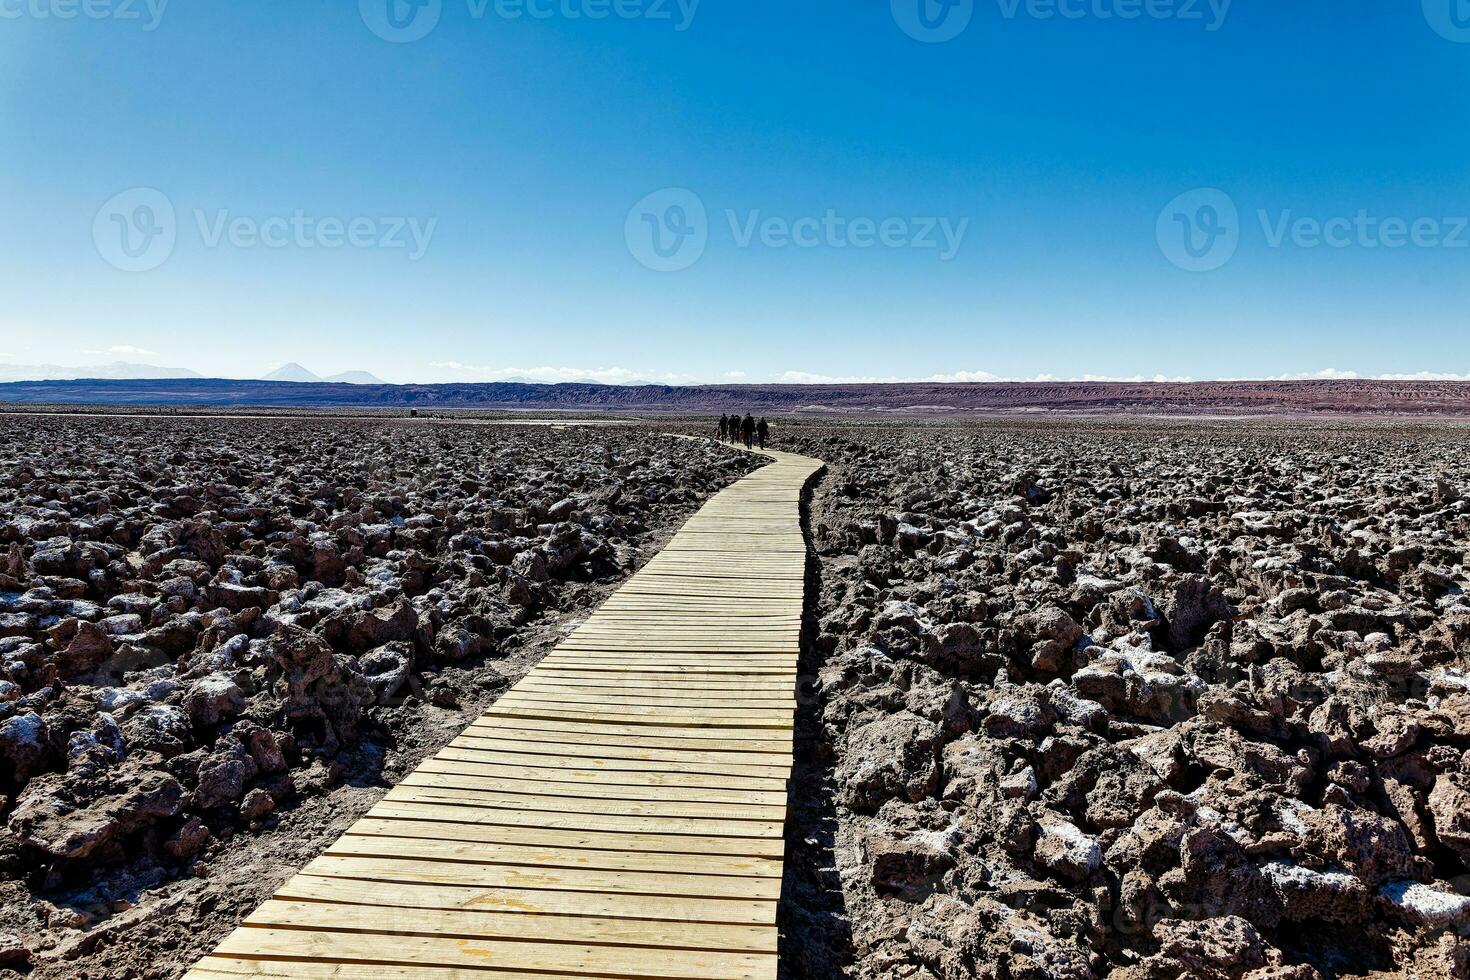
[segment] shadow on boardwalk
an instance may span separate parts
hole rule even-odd
[[[836,980],[847,976],[851,958],[851,931],[834,852],[837,824],[835,808],[834,752],[823,743],[820,702],[814,684],[824,658],[816,643],[818,608],[822,593],[822,565],[809,543],[806,567],[806,604],[803,621],[794,757],[787,825],[785,871],[778,921],[781,937],[780,980]],[[806,539],[810,543],[810,502],[817,477],[802,494],[802,521]]]

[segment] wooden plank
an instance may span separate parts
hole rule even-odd
[[[659,644],[628,642],[579,641],[569,638],[546,656],[563,661],[577,662],[598,660],[663,662],[682,665],[728,666],[737,668],[760,667],[794,667],[799,652],[797,643],[767,644],[763,645],[680,642]]]
[[[670,726],[689,728],[729,729],[737,723],[732,719],[686,712],[678,714],[658,713],[633,714],[625,712],[581,710],[558,710],[551,708],[498,702],[486,712],[497,717],[529,718],[549,721],[566,720],[602,720],[623,725]],[[775,731],[787,730],[789,739],[790,718],[774,718],[740,722],[743,727],[757,726]]]
[[[615,642],[568,640],[549,656],[559,661],[577,663],[587,661],[659,663],[686,666],[730,663],[742,667],[783,667],[794,666],[798,653],[797,644],[724,644],[712,641],[668,643],[619,641]]]
[[[770,743],[774,746],[790,743],[790,733],[782,734],[754,728],[729,728],[720,732],[711,732],[703,728],[666,725],[654,732],[645,727],[609,722],[595,722],[577,719],[552,720],[504,718],[487,712],[469,726],[480,729],[515,729],[585,736],[588,740],[605,739],[611,742],[623,741],[625,737],[636,739],[654,739],[644,744],[654,745],[670,741],[695,742],[706,748],[715,748],[720,743],[748,748],[751,743]]]
[[[765,926],[775,914],[774,902],[701,898],[694,899],[592,892],[573,892],[374,880],[368,878],[303,874],[292,879],[277,893],[281,899],[365,904],[389,908],[417,908],[605,918],[619,918],[718,925]]]
[[[684,690],[726,690],[733,694],[756,693],[791,694],[796,686],[777,678],[748,677],[722,677],[718,679],[694,677],[673,677],[643,678],[627,675],[611,678],[592,672],[581,673],[574,668],[567,668],[554,675],[537,671],[516,686],[526,685],[554,687],[559,689],[604,688],[677,692]]]
[[[389,936],[360,932],[340,932],[244,927],[225,939],[217,951],[220,955],[250,958],[308,958],[358,963],[418,964],[478,970],[509,968],[630,977],[667,978],[707,977],[711,980],[768,980],[775,975],[775,955],[765,954],[592,946],[521,941],[475,940],[421,936]]]
[[[764,775],[671,771],[649,767],[634,769],[531,765],[526,759],[504,760],[479,757],[466,753],[447,755],[442,752],[420,766],[419,771],[446,774],[460,774],[499,779],[550,783],[585,784],[601,792],[619,787],[674,787],[692,789],[738,789],[785,793],[785,779]]]
[[[654,851],[630,848],[612,850],[561,846],[540,846],[489,841],[460,841],[429,837],[392,837],[375,834],[359,834],[353,829],[341,837],[326,851],[328,855],[418,860],[478,865],[527,866],[550,869],[631,872],[652,872],[687,875],[690,865],[700,868],[698,874],[758,878],[781,877],[781,862],[767,859],[725,855],[707,855],[702,861],[692,862],[688,853]]]
[[[531,766],[559,770],[583,770],[597,772],[640,773],[658,774],[681,773],[740,777],[784,781],[791,767],[742,764],[722,761],[696,761],[685,758],[634,759],[611,756],[595,747],[588,747],[585,755],[529,753],[520,745],[506,747],[457,739],[436,756],[441,759],[481,764],[498,764],[504,766]]]
[[[586,980],[585,976],[577,977],[570,974],[532,973],[517,971],[492,971],[397,964],[372,964],[292,959],[272,960],[240,959],[211,955],[186,974],[186,980],[345,980]]]
[[[560,727],[559,723],[530,718],[483,716],[465,730],[466,734],[554,743],[577,741],[614,747],[721,752],[766,756],[774,755],[789,761],[790,734],[751,730],[730,732],[727,738],[708,730],[673,729],[661,730],[637,728],[627,732],[589,733],[573,726]]]
[[[735,649],[740,649],[749,643],[759,647],[774,646],[785,655],[799,646],[799,631],[792,629],[772,629],[764,630],[734,626],[717,629],[698,630],[685,627],[657,628],[639,627],[581,628],[568,635],[567,639],[628,643],[635,645],[646,644],[716,643],[739,644]]]
[[[420,768],[407,775],[399,787],[448,788],[531,795],[542,797],[589,799],[608,802],[631,801],[660,802],[713,802],[746,806],[785,807],[786,792],[720,787],[651,785],[627,786],[603,783],[586,784],[535,779],[519,779],[470,774],[450,763],[440,764],[428,759]]]
[[[762,723],[771,718],[777,724],[788,724],[792,705],[790,699],[780,699],[722,703],[717,698],[688,696],[671,701],[619,694],[612,691],[597,696],[589,696],[566,692],[544,692],[522,689],[506,692],[501,701],[507,705],[555,705],[598,714],[613,712],[631,714],[638,717],[695,714],[706,717],[745,719],[752,724]]]
[[[652,764],[664,762],[698,766],[729,767],[733,770],[753,769],[771,772],[788,772],[791,761],[779,753],[720,751],[703,751],[696,748],[615,744],[608,742],[593,744],[575,741],[562,741],[552,737],[516,737],[513,730],[493,729],[494,734],[467,729],[451,745],[457,748],[513,754],[542,764],[545,757],[566,757],[581,760],[604,760],[610,763],[636,761]]]
[[[725,692],[728,704],[763,703],[773,706],[788,707],[797,700],[798,692],[796,683],[758,684],[745,683],[745,674],[732,679],[723,693],[719,683],[675,678],[666,685],[659,685],[646,679],[629,677],[627,672],[619,672],[599,678],[553,678],[540,676],[534,681],[518,687],[519,692],[527,695],[559,693],[581,697],[606,695],[627,698],[654,699],[654,707],[671,702],[716,698]]]
[[[315,859],[306,869],[314,874],[347,867],[355,871],[366,870],[375,879],[471,886],[503,887],[558,891],[623,893],[634,895],[660,895],[668,897],[719,898],[775,902],[780,892],[780,880],[759,877],[625,870],[523,866],[504,866],[495,864],[397,858],[388,855],[327,854]]]
[[[412,800],[394,797],[382,801],[369,811],[368,817],[451,822],[458,824],[521,826],[543,829],[569,829],[600,832],[692,836],[710,840],[729,838],[729,846],[743,853],[746,848],[761,849],[759,845],[768,841],[780,845],[781,829],[779,822],[724,819],[717,817],[672,817],[566,812],[480,805],[457,800]],[[765,849],[761,856],[776,856]]]
[[[727,676],[717,679],[694,677],[679,677],[649,678],[634,676],[632,671],[609,676],[592,672],[584,674],[570,671],[556,674],[540,673],[516,686],[531,691],[540,690],[590,694],[605,691],[656,696],[661,695],[677,698],[693,695],[728,693],[732,700],[756,699],[779,700],[796,698],[798,689],[796,684],[782,679],[748,675]]]
[[[374,814],[361,819],[349,829],[351,835],[390,838],[407,838],[586,849],[619,852],[653,852],[684,855],[717,854],[723,856],[760,858],[779,861],[781,855],[774,842],[752,838],[732,840],[689,834],[611,833],[588,830],[578,827],[571,829],[547,828],[514,824],[480,824],[392,817]]]
[[[744,692],[736,691],[723,692],[715,688],[692,688],[664,690],[609,685],[600,687],[548,684],[517,685],[516,692],[519,696],[544,700],[549,699],[564,703],[578,703],[595,704],[612,702],[656,709],[664,708],[677,710],[682,707],[697,707],[712,704],[723,704],[730,707],[747,707],[788,710],[795,706],[795,691]]]
[[[591,655],[584,654],[576,657],[558,658],[554,663],[541,665],[538,670],[558,670],[615,671],[635,673],[658,673],[676,675],[715,675],[737,677],[746,676],[795,678],[797,669],[794,663],[790,666],[754,663],[738,664],[732,660],[724,662],[713,660],[693,663],[641,660],[594,659]]]
[[[585,632],[596,635],[638,633],[653,635],[675,635],[686,636],[721,635],[731,630],[739,630],[755,636],[776,635],[800,639],[802,622],[798,619],[779,617],[762,617],[746,623],[734,619],[714,621],[707,618],[708,614],[678,614],[666,611],[657,613],[640,613],[631,611],[626,614],[610,615],[602,619],[595,629],[579,628],[567,635]]]
[[[608,888],[550,888],[534,876],[518,877],[491,866],[482,874],[434,874],[440,868],[452,872],[464,866],[374,859],[321,857],[311,863],[286,887],[291,894],[312,895],[320,882],[337,882],[369,897],[374,904],[390,907],[419,889],[447,890],[457,894],[473,894],[473,907],[480,909],[557,915],[609,917],[752,925],[774,925],[777,902],[773,899],[700,895],[677,895]],[[585,873],[578,883],[587,883]]]
[[[502,792],[463,787],[450,780],[447,786],[400,784],[388,792],[384,799],[475,804],[499,808],[570,813],[670,817],[723,817],[754,822],[779,822],[784,819],[785,807],[750,804],[733,805],[729,802],[612,799],[600,794],[585,796],[551,794],[543,791],[533,792]]]
[[[766,953],[775,953],[775,936],[757,926],[633,920],[608,917],[553,916],[511,912],[393,907],[392,917],[385,917],[379,907],[350,902],[326,904],[277,898],[267,902],[245,920],[251,926],[376,932],[445,936],[472,939],[481,937],[520,940],[532,934],[539,941],[611,946],[642,946]]]

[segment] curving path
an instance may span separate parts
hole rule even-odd
[[[806,549],[799,513],[801,491],[823,464],[807,457],[768,451],[775,461],[714,496],[653,559],[453,743],[425,762],[187,974],[188,980],[237,980],[242,977],[365,980],[553,980],[563,977],[771,980],[777,973],[776,905],[780,894]]]

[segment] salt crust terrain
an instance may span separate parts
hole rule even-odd
[[[1470,977],[1470,600],[1464,593],[1470,532],[1470,431],[1453,425],[1099,421],[1061,424],[777,423],[779,445],[829,461],[809,506],[813,558],[783,922],[783,970],[788,977],[929,978]],[[632,428],[557,429],[337,420],[2,419],[0,429],[0,958],[33,977],[175,977],[421,758],[449,740],[711,493],[758,464],[728,451]]]
[[[1266,978],[1470,977],[1470,599],[1464,592],[1470,541],[1470,456],[1464,427],[1099,423],[1061,426],[855,426],[800,434],[794,447],[830,462],[811,515],[820,571],[805,689],[804,738],[786,908],[790,976],[832,976],[846,963],[857,978]]]

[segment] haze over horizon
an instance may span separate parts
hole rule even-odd
[[[0,165],[7,225],[0,237],[0,366],[146,364],[224,377],[259,377],[292,360],[320,374],[362,370],[393,382],[528,380],[685,383],[910,379],[1400,377],[1470,378],[1469,281],[1469,47],[1413,4],[1324,15],[1316,7],[1243,2],[1193,5],[1203,18],[1099,16],[1096,3],[1077,17],[1041,16],[1035,4],[977,4],[947,42],[908,23],[900,0],[859,9],[830,0],[789,7],[695,3],[631,3],[640,16],[585,17],[575,0],[513,18],[483,4],[436,0],[417,40],[377,21],[373,3],[314,7],[265,0],[253,5],[136,5],[141,18],[7,16],[0,39],[0,125],[10,135]],[[112,95],[99,99],[93,78],[110,78]]]
[[[1068,377],[1042,374],[1028,377],[1004,377],[977,371],[912,377],[882,376],[827,376],[790,371],[771,377],[752,378],[741,374],[715,379],[661,379],[625,369],[513,368],[485,371],[483,377],[424,380],[413,378],[381,378],[368,372],[349,369],[323,374],[292,362],[262,374],[208,373],[188,368],[125,362],[97,365],[16,365],[0,360],[0,384],[25,381],[216,379],[225,380],[407,385],[499,382],[541,384],[578,383],[627,386],[650,385],[688,386],[725,384],[748,385],[906,384],[1025,383],[1176,383],[1365,380],[1470,382],[1470,376],[1443,372],[1390,373],[1373,375],[1333,368],[1318,371],[1274,376],[1198,378],[1136,375],[1129,377],[1086,375]]]

